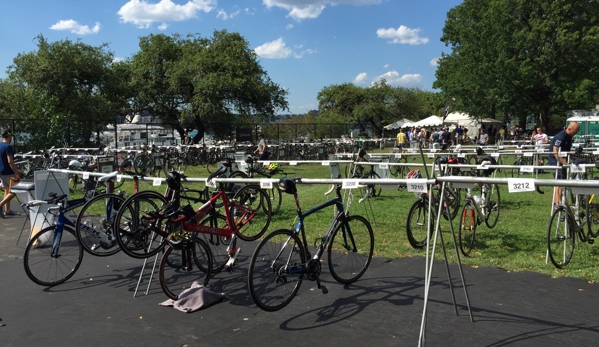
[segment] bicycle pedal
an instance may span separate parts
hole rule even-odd
[[[323,294],[328,294],[328,288],[327,290],[326,286],[322,285],[321,288]]]
[[[594,239],[589,239],[586,241],[590,244],[594,244]]]

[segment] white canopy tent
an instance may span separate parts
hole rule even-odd
[[[399,120],[384,127],[384,129],[389,130],[399,129],[399,128],[403,127],[404,124],[409,123],[411,124],[411,121],[407,119],[404,118]]]
[[[418,127],[424,127],[435,126],[443,124],[443,122],[442,118],[435,115],[431,116],[414,123],[413,126]]]

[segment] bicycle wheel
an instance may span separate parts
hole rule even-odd
[[[476,210],[473,204],[470,200],[467,200],[464,205],[462,210],[458,233],[460,249],[463,255],[469,255],[474,245],[475,233],[477,225],[477,219]]]
[[[487,217],[485,221],[487,227],[492,228],[497,224],[498,219],[500,211],[500,197],[499,186],[493,184],[488,187],[486,200],[485,207]]]
[[[83,256],[83,249],[76,236],[72,227],[65,225],[63,229],[61,238],[56,232],[57,226],[55,225],[43,229],[36,234],[29,242],[24,253],[24,267],[27,275],[34,283],[44,286],[53,286],[64,282],[73,276],[80,266]]]
[[[272,215],[276,214],[279,211],[282,204],[282,193],[278,186],[279,185],[273,185],[273,188],[269,189],[265,189],[268,195],[271,202],[272,211]]]
[[[379,196],[381,195],[382,189],[380,185],[374,184],[369,184],[367,185],[369,192],[370,196],[374,197]],[[370,171],[370,172],[363,176],[362,178],[367,179],[380,179],[380,178],[379,174],[373,171]]]
[[[193,241],[189,241],[185,247],[181,249],[176,249],[171,246],[166,248],[159,264],[159,282],[164,293],[171,299],[176,300],[182,291],[191,288],[192,284],[196,282],[201,285],[207,285],[210,279],[212,271],[212,261],[213,257],[209,248],[203,240],[196,237]]]
[[[235,202],[232,206],[232,210],[229,215],[234,219],[232,225],[236,226],[237,230],[237,234],[243,241],[252,241],[258,239],[265,233],[271,221],[272,213],[271,201],[267,193],[262,189],[254,185],[248,185],[238,190],[234,197]],[[238,208],[234,205],[240,205],[244,208]]]
[[[331,241],[328,248],[328,264],[330,273],[338,282],[346,284],[352,283],[359,279],[367,269],[372,258],[374,246],[374,237],[371,225],[363,216],[347,216],[347,223],[340,223],[333,232]]]
[[[304,276],[304,265],[307,261],[303,245],[295,233],[291,230],[279,229],[268,234],[257,246],[251,258],[248,276],[248,288],[253,301],[257,306],[266,311],[274,311],[282,309],[293,299],[300,287]]]
[[[120,251],[114,231],[114,223],[118,210],[125,200],[121,195],[111,194],[101,194],[88,201],[82,208],[78,215],[76,223],[75,233],[84,250],[89,253],[95,256],[107,256],[115,254]],[[131,209],[127,214],[132,215]]]
[[[166,202],[166,199],[159,193],[151,191],[143,191],[133,195],[123,202],[122,206],[119,210],[115,219],[115,229],[118,228],[117,238],[117,242],[124,253],[131,257],[140,259],[147,258],[156,254],[163,248],[166,242],[166,238],[162,237],[156,230],[166,235],[168,225],[161,223],[157,225],[158,221],[149,215],[157,213]]]
[[[74,193],[76,191],[78,184],[79,179],[77,174],[68,174],[68,181],[69,189],[70,193]]]
[[[221,272],[224,268],[229,259],[229,256],[227,251],[231,241],[231,238],[218,235],[201,233],[196,236],[204,240],[211,250],[213,260],[212,275]],[[212,227],[223,228],[226,226],[226,217],[219,213],[214,213],[202,220],[199,224]]]
[[[407,237],[410,244],[413,248],[418,249],[425,247],[426,243],[428,226],[428,199],[418,199],[410,208],[406,222]],[[432,236],[432,227],[431,229],[431,238]]]
[[[217,171],[218,169],[218,165],[219,161],[216,157],[212,156],[210,157],[209,157],[206,163],[206,167],[207,171],[211,174]]]
[[[596,200],[597,198],[594,194],[587,196],[586,212],[587,218],[588,223],[589,233],[593,238],[599,237],[599,205]]]
[[[563,206],[559,206],[553,213],[551,217],[547,234],[547,246],[549,258],[556,268],[563,268],[569,263],[573,255],[575,239],[575,235],[572,229],[572,223],[574,222],[569,216],[566,210]]]
[[[133,164],[133,166],[135,173],[142,175],[146,175],[151,172],[153,171],[153,165],[152,158],[148,155],[147,155],[141,154],[143,155],[139,155],[134,159]]]

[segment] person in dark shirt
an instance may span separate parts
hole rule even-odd
[[[7,130],[2,133],[2,142],[0,142],[0,179],[4,188],[4,197],[0,202],[0,214],[4,219],[7,216],[18,215],[10,210],[10,202],[15,196],[15,194],[11,192],[11,180],[20,180],[20,176],[14,161],[14,149],[10,144],[13,138],[13,132]],[[2,208],[4,205],[4,212]]]
[[[557,166],[559,161],[559,167],[567,164],[566,157],[560,157],[559,152],[567,152],[571,150],[572,144],[572,139],[578,132],[580,128],[578,123],[572,122],[563,130],[554,136],[550,143],[548,161],[547,166]],[[555,187],[554,192],[554,206],[560,203],[562,188],[560,187]],[[561,170],[557,170],[555,176],[556,179],[562,179]]]

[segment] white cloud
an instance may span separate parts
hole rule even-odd
[[[357,6],[363,5],[380,4],[383,0],[263,0],[263,4],[269,8],[274,7],[279,7],[289,11],[288,15],[298,21],[309,18],[316,18],[320,15],[327,5],[333,6],[342,4],[359,5]]]
[[[428,43],[429,39],[425,37],[419,37],[420,29],[411,29],[403,25],[402,25],[397,29],[392,28],[386,29],[381,28],[377,30],[377,37],[382,38],[392,39],[389,43],[398,44],[396,43],[405,44],[416,45]]]
[[[389,64],[386,64],[382,67],[386,69],[389,68]]]
[[[158,26],[159,31],[160,30],[166,30],[168,28],[168,24],[166,22],[164,22],[162,23]]]
[[[161,22],[184,21],[192,18],[196,18],[198,12],[202,11],[207,13],[214,9],[216,5],[216,0],[191,0],[183,5],[176,4],[169,0],[161,0],[157,3],[151,4],[144,0],[131,0],[123,5],[117,13],[120,17],[122,22],[134,24],[140,28],[147,28],[155,22]]]
[[[363,72],[359,74],[358,74],[353,81],[354,84],[360,84],[365,83],[368,77],[367,73]]]
[[[68,30],[73,33],[80,35],[84,35],[98,33],[100,29],[100,23],[96,22],[93,28],[90,28],[86,25],[81,25],[76,21],[71,19],[69,20],[61,20],[55,24],[50,27],[51,30]]]
[[[435,58],[431,60],[430,63],[431,66],[438,66],[438,62],[439,58]]]
[[[288,48],[283,40],[283,38],[279,38],[279,39],[269,42],[257,47],[254,49],[257,55],[264,58],[273,59],[284,59],[289,57],[292,53],[291,49]]]
[[[291,23],[287,25],[286,28],[288,30],[293,28],[294,27],[293,24],[292,25]]]
[[[227,14],[224,10],[222,10],[222,9],[218,11],[217,18],[224,19],[222,20],[227,20],[232,18],[236,16],[240,13],[240,10]]]
[[[299,53],[295,52],[293,53],[295,58],[299,59],[306,55],[312,54],[316,52],[316,50],[309,49],[305,49],[307,50],[304,50]]]
[[[422,75],[418,74],[405,74],[401,76],[394,70],[392,70],[373,79],[372,84],[379,82],[382,78],[386,80],[387,84],[392,85],[413,85],[419,83],[422,79]]]

